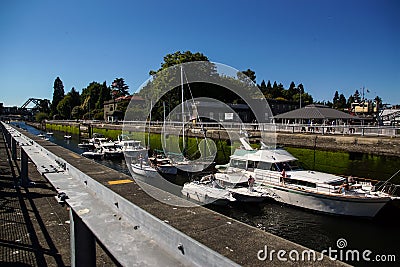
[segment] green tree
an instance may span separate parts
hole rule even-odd
[[[153,75],[160,71],[164,69],[166,69],[175,65],[196,61],[209,61],[209,60],[206,56],[199,52],[193,53],[191,51],[187,51],[181,52],[182,51],[178,51],[172,54],[168,54],[162,59],[164,59],[162,63],[161,62],[161,67],[157,71],[151,70],[149,72],[150,75]]]
[[[71,98],[71,104],[72,108],[76,106],[79,106],[81,103],[80,95],[78,91],[77,92],[73,86],[71,90],[67,95],[69,95]]]
[[[250,69],[245,70],[247,71],[242,71],[242,73],[246,75],[249,79],[255,83],[256,83],[256,78],[255,71],[254,71]]]
[[[351,104],[355,102],[354,96],[352,95],[350,95],[347,101],[347,108],[351,108]]]
[[[270,81],[269,79],[266,86],[266,90],[264,94],[265,98],[270,99],[272,98],[272,86]]]
[[[128,90],[129,88],[128,84],[127,86],[123,78],[116,78],[113,82],[111,86],[113,91],[112,93],[115,99],[116,98],[122,96],[130,95],[129,94]]]
[[[345,96],[342,94],[340,94],[337,104],[337,108],[340,109],[345,109],[346,107],[347,102]]]
[[[282,98],[284,97],[283,92],[284,92],[284,88],[282,84],[280,82],[279,86],[276,81],[275,81],[272,87],[271,93],[271,97],[274,99],[278,98]]]
[[[70,119],[71,118],[72,106],[72,97],[69,95],[67,95],[58,103],[57,108],[58,113],[62,118],[66,119]]]
[[[51,115],[56,115],[57,113],[57,107],[59,103],[64,97],[65,93],[64,91],[64,87],[63,83],[59,77],[57,77],[54,82],[54,84],[53,89],[54,87],[53,97],[51,105]]]
[[[162,119],[163,109],[163,102],[165,102],[167,115],[170,110],[172,110],[181,103],[181,83],[181,69],[183,72],[183,88],[185,101],[194,97],[207,97],[222,100],[220,101],[231,102],[239,97],[229,90],[212,82],[215,79],[223,78],[217,74],[216,67],[213,63],[209,62],[207,57],[200,53],[193,53],[190,51],[182,52],[179,51],[165,56],[160,68],[156,71],[152,70],[149,72],[152,77],[151,81],[142,88],[142,90],[137,94],[146,100],[146,109],[150,108],[150,99],[162,98],[156,103],[153,102],[154,119]],[[186,68],[190,69],[190,80],[209,81],[211,82],[198,82],[186,84]],[[194,64],[187,66],[177,67],[177,65],[196,61],[202,61],[202,64]],[[171,83],[177,85],[175,88],[170,88]],[[225,80],[230,82],[229,78]],[[137,111],[135,114],[139,114]]]
[[[265,82],[263,79],[261,83],[259,86],[259,88],[264,95],[265,95],[267,91],[267,87]]]
[[[111,89],[106,85],[106,81],[104,81],[100,89],[100,92],[98,100],[96,104],[96,108],[99,109],[103,109],[104,107],[104,102],[111,99]]]
[[[81,106],[77,106],[73,107],[73,108],[71,112],[71,115],[73,119],[80,119],[84,113],[84,111]]]
[[[39,112],[35,114],[35,120],[38,122],[42,122],[44,120],[48,119],[48,115],[49,117],[48,113],[43,112]]]
[[[338,91],[335,91],[335,93],[333,99],[333,106],[336,110],[338,107],[339,95]]]
[[[92,113],[93,115],[96,108],[96,102],[97,104],[99,98],[102,85],[100,83],[92,81],[87,87],[82,90],[81,97],[81,105],[80,105],[82,109],[86,115],[85,118],[93,118]]]
[[[43,100],[40,100],[38,107],[39,112],[45,113],[49,114],[50,112],[50,104],[51,106],[50,100],[46,99],[41,99]]]
[[[292,81],[288,89],[284,92],[285,98],[286,99],[289,101],[293,101],[293,99],[294,95],[298,94],[298,89],[296,87],[295,83]]]

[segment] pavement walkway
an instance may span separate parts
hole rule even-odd
[[[55,200],[56,192],[46,180],[37,171],[35,166],[29,162],[29,178],[33,181],[32,186],[26,188],[18,186],[19,168],[19,161],[12,161],[10,151],[7,147],[0,127],[0,266],[70,266],[70,237],[69,212],[67,206],[62,206]],[[101,248],[97,244],[97,266],[116,266],[113,262]]]

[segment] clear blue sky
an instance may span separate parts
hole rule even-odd
[[[43,1],[1,0],[0,8],[0,99],[6,106],[21,105],[30,97],[52,99],[54,79],[59,76],[63,82],[66,93],[73,87],[80,91],[93,81],[110,83],[117,77],[123,77],[133,93],[148,77],[149,69],[158,70],[165,54],[182,51],[202,52],[212,61],[229,65],[240,70],[250,69],[255,70],[258,84],[263,80],[279,81],[287,88],[291,81],[302,84],[315,100],[332,100],[336,89],[347,97],[363,86],[369,89],[368,98],[374,98],[377,93],[385,103],[400,104],[400,0],[334,0],[218,1],[122,1],[118,0],[74,1]]]

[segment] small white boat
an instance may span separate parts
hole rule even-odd
[[[95,144],[90,140],[92,139],[87,139],[83,140],[83,142],[78,144],[78,147],[83,149],[87,149],[91,150],[95,148]]]
[[[41,133],[37,135],[37,136],[41,138],[45,137],[45,135]]]
[[[140,163],[132,163],[131,165],[131,169],[133,173],[150,178],[160,178],[160,175],[156,169],[143,162],[142,164]]]
[[[64,139],[69,140],[73,137],[70,135],[64,135]]]
[[[51,136],[55,135],[54,134],[53,132],[47,132],[46,135]]]
[[[231,193],[233,198],[240,202],[262,202],[266,200],[267,199],[272,199],[272,195],[266,190],[260,190],[256,187],[252,189],[251,189],[244,187],[240,187],[236,188],[231,188],[227,190]]]
[[[104,153],[104,157],[113,158],[121,157],[123,156],[123,152],[122,149],[113,142],[102,142],[101,144],[100,142],[100,147],[103,153]]]
[[[194,182],[185,183],[181,191],[184,196],[188,199],[190,199],[200,203],[207,204],[211,204],[211,203],[219,205],[224,205],[236,200],[232,196],[230,192],[223,187],[219,186],[212,182],[200,182],[196,181]]]
[[[137,157],[141,154],[143,155],[148,153],[148,150],[141,145],[141,141],[128,139],[129,138],[124,135],[120,135],[119,137],[118,135],[118,141],[116,141],[116,144],[121,147],[123,152],[126,157]]]
[[[170,159],[162,157],[150,157],[149,160],[158,172],[165,174],[174,175],[178,174],[177,173],[177,168],[171,163]]]
[[[104,153],[100,150],[102,149],[96,149],[92,151],[86,151],[82,153],[82,156],[89,158],[96,159],[101,159],[104,155]]]

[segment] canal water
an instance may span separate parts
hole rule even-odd
[[[396,205],[388,205],[374,219],[366,219],[328,215],[288,206],[272,201],[267,201],[259,204],[241,203],[233,203],[227,206],[208,205],[207,208],[294,242],[317,251],[321,251],[330,249],[339,251],[356,250],[360,253],[360,261],[347,261],[350,265],[363,266],[386,266],[390,265],[398,266],[400,259],[400,208]],[[286,148],[290,152],[312,169],[333,173],[383,180],[387,179],[400,168],[400,158],[394,157],[373,156],[364,154],[353,154],[338,152],[316,151],[298,148]],[[75,137],[70,140],[64,140],[63,133],[54,132],[54,136],[50,137],[50,141],[80,154],[84,151],[78,147],[79,140]],[[99,160],[98,162],[126,174],[130,175],[124,159],[119,160]],[[391,262],[380,262],[374,261],[366,262],[361,259],[361,254],[366,250],[373,251],[369,257],[373,259],[376,255],[385,255],[386,259],[391,258]],[[41,131],[24,124],[19,124],[30,132],[37,135]],[[338,248],[337,241],[342,239],[346,240],[346,246]],[[390,180],[400,184],[399,176]],[[263,248],[255,248],[255,253]],[[391,255],[395,255],[395,263]]]

